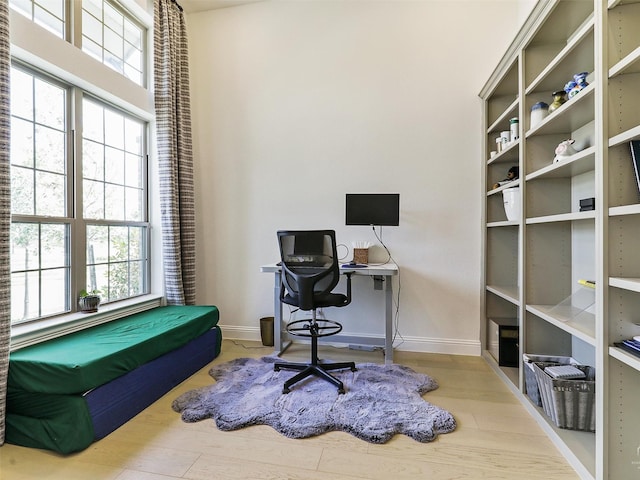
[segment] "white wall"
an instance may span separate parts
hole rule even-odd
[[[335,228],[339,242],[375,241],[370,228],[344,226],[344,198],[346,192],[399,192],[401,196],[401,226],[384,228],[384,239],[401,269],[399,332],[405,340],[400,349],[479,354],[480,282],[480,103],[477,94],[508,46],[524,18],[522,7],[533,2],[491,1],[360,1],[264,2],[188,15],[192,106],[196,167],[198,303],[218,305],[225,337],[259,339],[258,318],[272,314],[273,278],[258,271],[261,264],[277,261],[276,230],[283,228]],[[381,292],[374,292],[369,278],[355,283],[354,304],[326,315],[344,321],[345,332],[382,336]],[[385,257],[379,247],[370,253],[374,260]]]

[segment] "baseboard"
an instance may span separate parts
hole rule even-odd
[[[405,351],[425,353],[436,353],[458,355],[481,356],[481,344],[479,340],[454,339],[421,337],[415,337],[403,336],[402,338],[398,337],[394,343],[394,349],[398,351]],[[244,327],[220,324],[223,334],[223,339],[257,341],[261,340],[259,327]],[[367,336],[367,337],[383,340],[382,336]],[[348,335],[356,335],[352,332],[343,332]]]

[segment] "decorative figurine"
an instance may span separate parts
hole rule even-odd
[[[566,96],[566,92],[563,90],[558,90],[560,91],[553,92],[552,97],[553,95],[553,102],[549,107],[549,114],[558,108],[567,101]]]
[[[572,139],[568,139],[563,141],[556,147],[555,152],[555,156],[553,162],[556,163],[561,161],[577,153],[577,152],[572,145],[576,141]]]
[[[507,177],[503,180],[494,184],[493,189],[499,188],[501,186],[511,182],[518,179],[519,177],[519,167],[517,166],[513,166],[508,170]]]
[[[579,92],[579,89],[577,84],[575,81],[571,80],[564,86],[564,90],[567,94],[568,99],[570,99],[574,96]]]
[[[574,80],[579,88],[581,90],[585,88],[589,85],[586,80],[587,75],[588,77],[588,72],[582,72],[574,75]]]

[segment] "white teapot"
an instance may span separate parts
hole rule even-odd
[[[577,153],[577,151],[573,148],[572,144],[576,141],[572,139],[568,139],[563,141],[556,147],[555,152],[555,156],[553,162],[556,163],[569,157]]]

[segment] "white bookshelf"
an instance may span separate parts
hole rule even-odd
[[[526,395],[522,368],[507,371],[485,353],[488,362],[513,390],[582,478],[604,480],[640,479],[640,438],[636,432],[640,421],[640,357],[613,344],[640,333],[640,197],[632,166],[629,142],[640,138],[640,0],[540,0],[480,93],[483,103],[484,137],[481,156],[484,167],[483,224],[483,342],[490,317],[510,317],[518,320],[521,353],[573,356],[582,363],[596,367],[596,433],[557,428]],[[534,127],[530,126],[530,108],[538,102],[552,103],[552,94],[579,72],[589,72],[589,85]],[[519,117],[520,138],[497,156],[490,156],[500,131],[506,130],[511,117]],[[502,191],[512,185],[520,188],[521,212],[519,221],[507,221],[502,203]],[[554,163],[555,146],[571,137],[578,153]],[[492,186],[511,166],[519,166],[520,180],[493,190]],[[595,197],[596,210],[580,211],[579,200]],[[578,279],[595,280],[596,286],[588,297]]]

